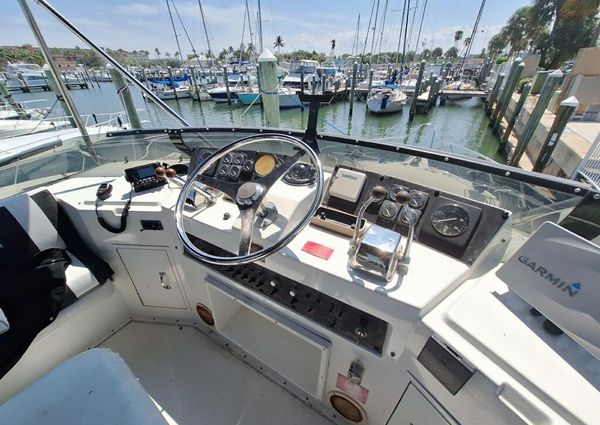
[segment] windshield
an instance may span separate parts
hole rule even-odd
[[[577,185],[570,185],[566,180],[538,178],[540,184],[521,181],[518,175],[511,175],[489,161],[478,161],[469,166],[470,160],[460,156],[444,157],[429,151],[422,152],[408,148],[398,151],[399,146],[377,142],[379,147],[367,146],[374,143],[364,140],[365,145],[357,145],[357,140],[323,135],[318,141],[320,158],[326,172],[330,172],[337,166],[348,166],[409,181],[512,211],[513,239],[517,244],[523,241],[545,221],[560,222],[582,201],[583,190]],[[3,197],[37,186],[80,173],[84,176],[105,175],[119,177],[128,163],[158,161],[170,164],[189,161],[189,150],[197,147],[210,148],[220,148],[242,137],[260,133],[260,129],[197,129],[193,131],[186,129],[180,138],[177,130],[170,135],[162,131],[146,131],[139,135],[115,135],[111,137],[95,136],[94,147],[103,164],[98,165],[92,159],[81,138],[73,139],[69,144],[56,147],[49,151],[5,165],[0,168],[0,192]],[[254,145],[255,150],[271,148]],[[302,132],[289,132],[302,138]]]

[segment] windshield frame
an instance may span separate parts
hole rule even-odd
[[[600,195],[594,188],[584,183],[563,178],[526,170],[503,164],[425,148],[408,145],[401,145],[348,136],[324,133],[317,133],[316,140],[318,147],[318,141],[322,139],[347,145],[357,146],[422,157],[426,159],[433,160],[488,173],[494,175],[517,180],[521,182],[579,196],[583,198],[590,193],[596,193]],[[242,134],[273,133],[291,135],[305,140],[306,133],[302,130],[295,129],[256,127],[234,127],[217,126],[211,127],[159,128],[147,129],[112,131],[106,133],[107,138],[123,136],[142,135],[166,134],[171,138],[181,138],[183,134],[196,133],[212,133],[235,132]]]

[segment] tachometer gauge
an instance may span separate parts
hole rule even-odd
[[[431,224],[435,231],[444,236],[449,237],[455,237],[461,235],[469,228],[470,220],[468,212],[463,208],[457,205],[449,204],[438,208],[431,214]]]
[[[275,157],[269,154],[264,154],[257,159],[255,163],[254,169],[257,175],[261,177],[265,176],[271,173],[275,168],[277,163]]]

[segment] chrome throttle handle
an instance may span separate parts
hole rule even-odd
[[[374,202],[378,202],[383,200],[387,194],[387,190],[385,187],[377,185],[372,188],[368,199],[363,203],[358,212],[355,224],[353,237],[350,243],[349,255],[351,256],[355,253],[358,242],[360,231],[360,225],[362,221],[364,215],[368,207]]]

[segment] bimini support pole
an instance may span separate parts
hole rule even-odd
[[[96,44],[85,35],[55,9],[49,4],[47,0],[34,0],[74,34],[119,71],[130,82],[162,109],[185,127],[189,127],[190,124],[159,98],[132,74]],[[28,0],[19,0],[22,5]]]
[[[49,66],[59,94],[64,101],[64,105],[67,109],[70,117],[80,132],[82,138],[88,149],[91,156],[96,163],[100,165],[100,161],[94,149],[90,138],[84,123],[79,114],[76,106],[69,94],[65,83],[60,77],[60,73],[54,61],[47,44],[27,3],[27,0],[19,0],[20,5],[37,42],[41,49],[45,60]]]

